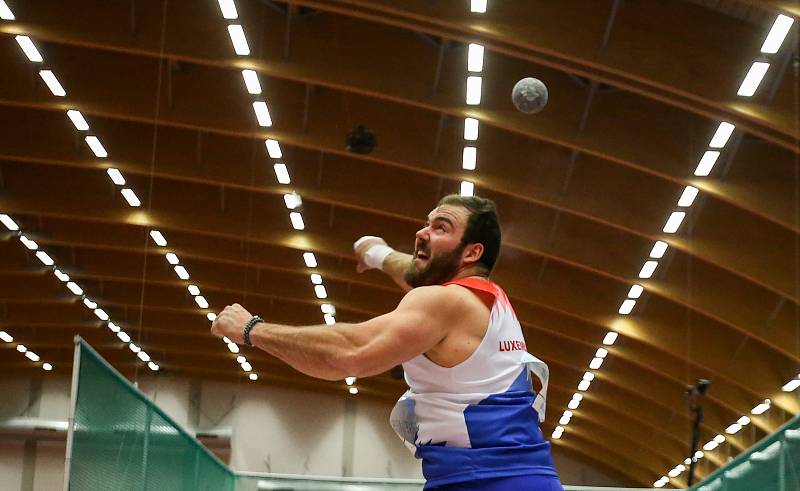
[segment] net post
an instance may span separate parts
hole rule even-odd
[[[141,477],[143,491],[146,491],[148,487],[148,462],[149,458],[150,436],[152,421],[152,415],[153,411],[151,407],[147,405],[147,410],[145,414],[145,421],[143,450],[142,461],[142,479]]]
[[[74,421],[76,409],[80,367],[80,363],[82,339],[78,334],[73,338],[74,348],[73,365],[72,369],[71,380],[70,398],[66,446],[65,465],[64,482],[63,491],[69,491],[69,487],[71,466],[71,460],[74,432]]]

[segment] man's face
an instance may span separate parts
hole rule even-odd
[[[442,205],[433,210],[428,216],[427,224],[416,233],[415,248],[411,264],[405,274],[405,281],[413,287],[441,284],[452,279],[461,267],[463,247],[460,243],[468,220],[469,212],[464,207],[449,205]]]

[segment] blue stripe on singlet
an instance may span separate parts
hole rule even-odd
[[[538,415],[531,406],[535,398],[527,369],[522,368],[521,372],[507,391],[489,396],[477,404],[469,405],[463,412],[472,448],[447,447],[444,443],[418,445],[416,456],[422,459],[423,474],[426,479],[426,489],[467,481],[491,478],[536,475],[557,477],[550,452],[550,443],[545,440],[538,425]]]

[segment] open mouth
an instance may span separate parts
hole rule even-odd
[[[417,260],[425,261],[429,259],[429,256],[425,253],[421,251],[416,251],[415,256],[414,254],[414,259],[419,259]]]

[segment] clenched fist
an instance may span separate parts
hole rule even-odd
[[[211,326],[211,333],[219,338],[226,337],[236,344],[243,344],[243,331],[246,325],[253,315],[237,303],[232,305],[226,306],[213,322]]]

